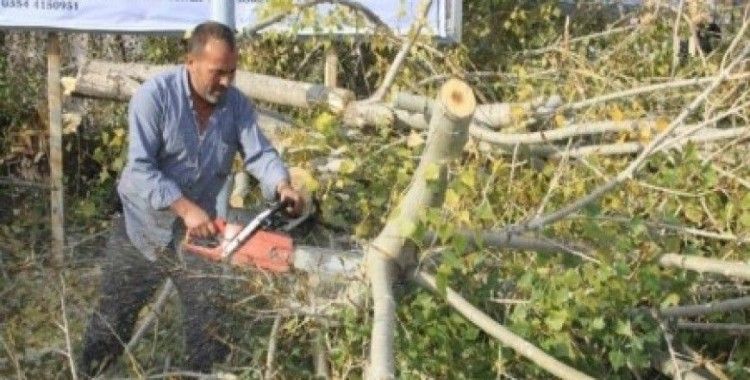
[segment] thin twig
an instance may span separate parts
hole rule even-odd
[[[3,336],[0,336],[0,342],[3,346],[7,354],[14,366],[16,373],[17,379],[24,379],[26,378],[23,373],[18,359],[16,355],[10,348]]]
[[[743,237],[730,233],[708,231],[690,227],[655,221],[642,221],[643,224],[652,228],[657,228],[669,230],[680,233],[713,239],[727,241],[732,241],[738,244],[745,244],[750,243],[750,237]],[[633,223],[633,217],[598,216],[593,218],[595,219],[623,223]],[[590,218],[592,217],[578,215],[579,218]]]
[[[270,18],[244,30],[242,34],[252,35],[256,34],[264,29],[285,19],[294,13],[298,13],[307,8],[313,7],[324,3],[328,3],[347,7],[361,13],[378,28],[381,28],[391,33],[390,28],[379,16],[367,7],[357,1],[341,0],[312,0],[305,3],[298,4],[294,6],[294,10],[290,12],[282,12],[271,17]]]
[[[281,321],[281,316],[277,315],[274,319],[271,331],[269,337],[268,349],[266,359],[266,371],[264,377],[264,379],[268,380],[272,379],[275,372],[274,367],[278,331],[280,327]]]
[[[562,154],[562,158],[559,162],[552,179],[548,185],[548,189],[539,206],[535,214],[536,217],[540,216],[544,211],[547,204],[551,198],[553,193],[556,189],[558,187],[559,181],[568,166],[567,166],[570,156],[565,153],[570,152],[570,146],[573,140],[569,140],[566,148]]]
[[[587,41],[593,39],[605,37],[615,34],[621,33],[628,32],[638,27],[638,25],[630,25],[626,26],[613,28],[607,30],[573,38],[567,41],[568,44]],[[522,51],[520,54],[524,56],[540,54],[546,53],[552,51],[558,50],[560,48],[560,44],[555,44],[549,46],[537,49]]]
[[[45,183],[35,182],[17,179],[9,177],[0,177],[0,185],[5,185],[25,187],[30,187],[42,189],[49,189],[50,185]]]
[[[679,31],[679,27],[684,5],[684,0],[680,0],[674,22],[673,27],[672,43],[673,51],[671,71],[671,75],[670,76],[674,77],[679,61],[680,46]]]
[[[630,97],[642,94],[663,91],[669,89],[675,89],[692,86],[696,86],[711,83],[716,77],[703,77],[699,78],[694,78],[679,80],[675,80],[664,83],[650,85],[629,89],[592,98],[561,106],[561,110],[577,110],[597,104],[626,97]],[[730,76],[726,80],[743,80],[750,77],[750,73],[742,73]]]
[[[131,352],[146,333],[151,329],[158,317],[167,301],[173,292],[174,288],[174,285],[171,279],[167,279],[163,288],[153,305],[150,313],[142,322],[125,347],[126,352]]]
[[[77,380],[78,379],[72,346],[69,331],[69,327],[65,303],[65,296],[66,288],[63,276],[60,273],[61,292],[60,297],[60,301],[62,317],[62,324],[61,328],[64,334],[65,341],[67,353],[66,354],[69,364],[70,368],[71,376],[73,380]]]
[[[512,225],[506,228],[509,232],[516,233],[538,228],[562,219],[589,204],[597,200],[602,196],[626,181],[633,178],[635,174],[660,144],[664,142],[685,119],[719,86],[730,73],[744,58],[750,51],[750,43],[742,50],[741,54],[726,67],[721,72],[707,88],[687,106],[682,111],[670,124],[669,126],[644,147],[639,155],[622,171],[613,179],[595,189],[587,195],[562,207],[556,211],[533,219],[527,222]]]
[[[657,315],[652,315],[657,322],[659,327],[663,334],[670,358],[675,369],[674,378],[677,380],[682,380],[682,374],[679,368],[679,364],[677,361],[675,351],[673,347],[672,341],[673,337],[672,333],[667,329],[664,323],[661,319],[657,318]]]
[[[422,0],[418,9],[417,18],[412,25],[410,32],[405,38],[401,49],[396,56],[385,76],[381,85],[372,95],[367,102],[378,102],[382,101],[393,82],[407,56],[419,35],[426,21],[427,15],[433,0]]]

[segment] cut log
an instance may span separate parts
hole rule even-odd
[[[258,101],[282,105],[306,108],[324,106],[336,113],[342,112],[355,95],[349,90],[337,88],[329,88],[322,85],[289,80],[276,77],[243,71],[237,71],[234,85],[245,95]],[[109,99],[128,100],[140,83],[158,73],[174,67],[170,65],[155,65],[132,63],[121,63],[93,60],[81,66],[77,76],[73,81],[69,77],[63,82],[66,86],[66,94],[88,97]]]
[[[396,263],[404,264],[407,259],[403,248],[417,221],[418,213],[428,207],[436,206],[442,203],[447,177],[447,164],[462,152],[468,137],[468,126],[476,107],[476,102],[472,89],[460,80],[450,80],[442,86],[437,97],[430,122],[429,136],[419,164],[405,195],[381,232],[366,249],[367,273],[371,283],[374,306],[374,315],[370,349],[370,360],[367,372],[368,379],[394,378],[394,358],[393,345],[395,326],[394,320],[396,304],[392,290],[392,285],[396,275]]]
[[[492,103],[477,106],[474,115],[473,124],[493,128],[498,128],[512,124],[512,105],[508,103]],[[420,113],[425,114],[428,119],[431,114],[434,102],[430,99],[426,97],[403,92],[399,92],[394,100],[393,107],[397,109],[414,113]],[[529,104],[519,104],[518,106],[528,111]]]
[[[660,265],[667,267],[673,267],[691,270],[703,273],[703,272],[720,274],[726,276],[750,280],[750,265],[744,262],[738,261],[727,261],[696,256],[687,256],[675,254],[664,254],[659,261]]]

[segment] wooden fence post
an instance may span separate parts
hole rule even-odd
[[[48,94],[49,122],[49,148],[50,184],[51,188],[50,195],[51,201],[50,205],[52,244],[52,258],[55,265],[62,265],[64,261],[64,196],[62,158],[62,101],[61,76],[60,72],[61,64],[60,42],[57,33],[51,32],[48,36],[47,56],[48,62],[47,86]]]

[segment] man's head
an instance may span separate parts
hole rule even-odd
[[[237,59],[237,52],[234,34],[230,28],[220,23],[211,21],[198,25],[193,31],[188,42],[188,49],[186,63],[190,78],[190,83],[194,91],[203,99],[209,103],[214,104],[218,101],[232,83],[236,71]]]

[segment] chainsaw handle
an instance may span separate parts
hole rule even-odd
[[[271,202],[269,205],[270,212],[269,216],[270,215],[274,214],[283,209],[290,206],[293,206],[293,202],[288,199],[283,199],[285,200],[280,200]]]
[[[184,249],[204,257],[210,260],[220,261],[221,257],[221,246],[213,247],[207,247],[197,244],[193,244],[189,234],[182,244]],[[222,218],[215,218],[212,222],[219,240],[220,241],[224,239],[224,233],[228,222]]]

